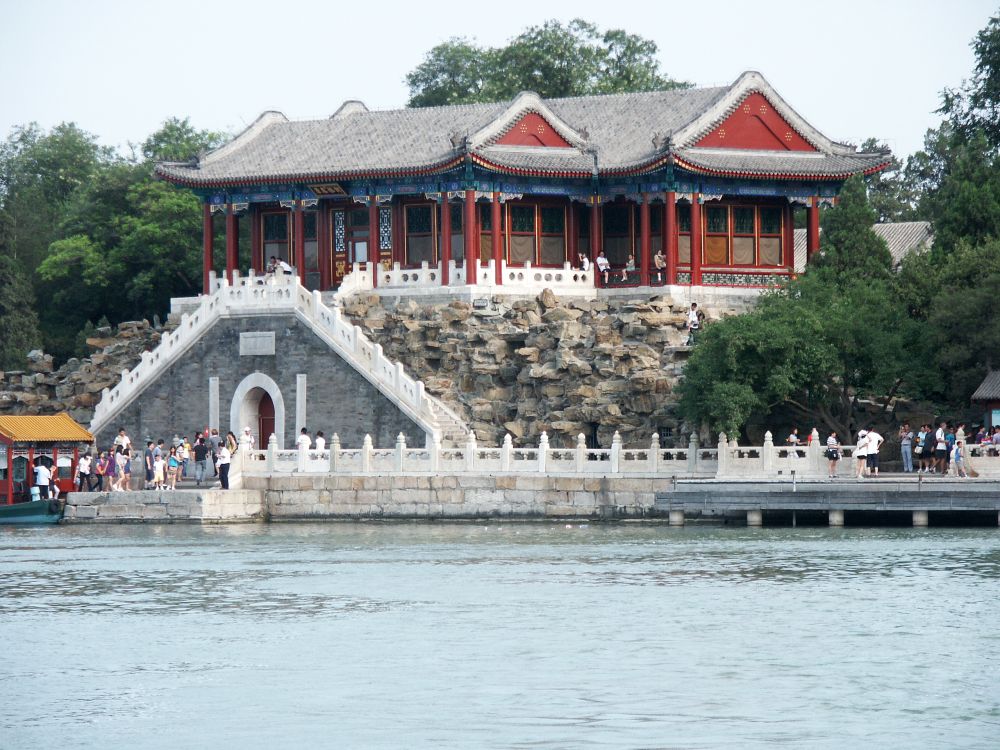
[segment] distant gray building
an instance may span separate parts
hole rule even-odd
[[[894,222],[874,224],[872,230],[885,241],[893,259],[893,266],[897,267],[907,255],[929,249],[933,243],[933,235],[930,221],[914,221],[912,222]],[[794,231],[794,267],[797,272],[801,272],[806,268],[807,248],[807,229],[801,228]]]

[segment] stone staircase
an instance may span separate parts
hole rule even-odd
[[[139,364],[130,370],[123,370],[120,381],[113,389],[104,388],[90,425],[90,431],[96,434],[107,428],[128,404],[134,400],[221,318],[282,314],[294,314],[353,368],[423,429],[429,438],[439,440],[443,446],[465,444],[469,430],[459,416],[440,400],[426,393],[423,384],[406,374],[401,363],[385,358],[380,345],[367,338],[359,327],[346,320],[338,307],[327,307],[319,292],[308,292],[294,276],[269,277],[263,281],[252,274],[247,277],[237,277],[231,285],[222,280],[211,294],[200,297],[197,307],[181,316],[180,325],[172,332],[165,335],[155,349],[143,353]]]

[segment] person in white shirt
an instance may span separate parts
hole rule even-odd
[[[308,432],[307,428],[303,427],[297,440],[296,443],[298,449],[308,451],[310,448],[312,442]]]
[[[221,489],[229,490],[229,471],[231,459],[231,454],[227,445],[223,443],[220,447],[217,464]]]
[[[579,254],[580,267],[582,271],[586,272],[590,270],[590,261],[588,257],[584,252]]]
[[[130,439],[127,435],[124,427],[120,427],[117,435],[113,443],[114,447],[120,446],[123,448],[129,448],[131,443]]]
[[[829,462],[829,478],[835,478],[837,471],[837,463],[840,458],[840,445],[837,438],[837,434],[834,430],[827,439],[826,444],[826,457]]]
[[[884,440],[880,434],[873,430],[868,432],[867,439],[867,463],[868,475],[878,477],[879,473],[879,450]]]
[[[84,454],[78,461],[78,488],[80,492],[88,492],[92,490],[91,479],[91,466],[92,460],[89,454]]]
[[[946,436],[947,422],[941,422],[939,427],[935,434],[934,468],[933,471],[944,474],[946,470],[948,450]]]
[[[700,318],[696,303],[691,303],[690,309],[687,315],[687,327],[689,334],[687,342],[687,346],[694,346],[696,334],[700,327]]]
[[[35,481],[35,485],[39,487],[40,497],[46,500],[49,496],[49,488],[51,481],[51,473],[48,467],[44,463],[40,463],[34,467]]]
[[[283,259],[278,261],[277,265],[277,269],[284,274],[289,275],[293,273],[293,268]]]
[[[868,445],[867,436],[868,434],[866,430],[859,430],[857,438],[857,443],[854,454],[855,456],[857,469],[856,474],[856,478],[863,478],[864,476],[867,464],[867,453]]]
[[[315,448],[317,451],[321,451],[325,450],[326,443],[325,438],[323,431],[317,431],[315,439]]]
[[[610,268],[610,263],[606,257],[602,249],[595,260],[597,271],[602,274],[604,284],[608,284],[608,279]]]

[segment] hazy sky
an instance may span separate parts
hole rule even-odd
[[[657,41],[664,72],[699,85],[728,84],[746,69],[758,69],[801,114],[832,139],[857,143],[870,135],[885,140],[902,157],[921,147],[924,131],[938,123],[939,91],[970,76],[974,60],[969,43],[998,9],[995,0],[781,2],[593,2],[589,0],[503,3],[337,2],[154,2],[0,0],[0,137],[6,137],[12,126],[36,121],[46,128],[71,120],[114,147],[142,141],[168,116],[190,117],[195,127],[238,132],[266,109],[278,109],[294,120],[327,117],[346,99],[358,98],[374,109],[403,107],[408,93],[403,78],[432,46],[452,36],[468,36],[488,45],[501,44],[525,28],[552,18],[566,21],[578,15],[604,28],[619,27]]]

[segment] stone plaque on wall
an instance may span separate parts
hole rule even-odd
[[[248,356],[275,355],[275,335],[273,331],[270,332],[240,332],[240,356]]]

